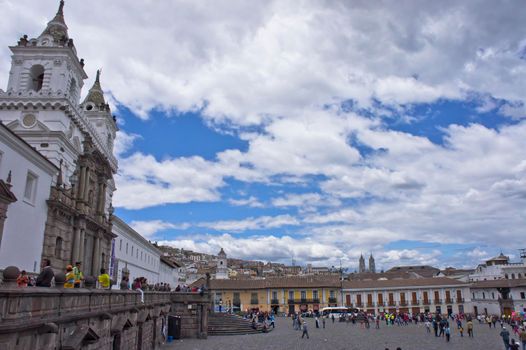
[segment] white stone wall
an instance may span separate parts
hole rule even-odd
[[[47,217],[47,205],[46,201],[49,197],[52,182],[57,170],[26,144],[6,130],[0,126],[0,178],[5,181],[10,170],[12,174],[12,191],[19,200],[9,205],[0,250],[0,268],[4,268],[10,265],[15,265],[21,270],[25,270],[29,272],[39,272],[42,252],[45,225]],[[37,176],[36,185],[32,200],[27,200],[24,196],[28,171]]]
[[[115,239],[115,257],[117,262],[116,266],[117,272],[117,285],[113,288],[118,288],[122,275],[122,268],[127,267],[130,272],[130,283],[137,277],[146,277],[149,283],[156,284],[159,280],[160,260],[161,252],[120,219],[116,218],[113,223],[113,228],[112,232],[118,236]]]

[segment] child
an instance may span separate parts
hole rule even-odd
[[[462,324],[459,328],[460,336],[463,337],[463,327]]]

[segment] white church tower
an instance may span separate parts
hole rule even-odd
[[[13,52],[7,91],[0,90],[0,117],[1,121],[57,166],[62,162],[63,182],[69,185],[69,180],[75,169],[75,162],[84,150],[84,143],[87,137],[108,160],[114,173],[117,169],[117,162],[113,154],[113,142],[117,129],[115,123],[103,123],[100,118],[92,118],[94,110],[100,111],[101,106],[94,103],[79,105],[82,86],[88,77],[84,69],[84,60],[77,58],[77,52],[72,39],[68,36],[68,29],[64,17],[64,1],[60,1],[59,8],[55,16],[37,38],[28,39],[26,34],[19,40],[17,46],[8,47]]]
[[[50,259],[52,267],[60,271],[68,264],[82,262],[85,275],[99,273],[100,267],[108,268],[113,237],[111,226],[113,209],[111,202],[115,186],[113,176],[117,171],[118,163],[112,151],[117,130],[117,125],[105,100],[100,81],[100,70],[96,76],[95,81],[84,102],[80,103],[81,90],[88,76],[84,68],[84,60],[78,58],[76,49],[64,19],[64,1],[62,0],[54,17],[38,37],[29,39],[25,34],[15,46],[9,47],[13,55],[6,92],[0,89],[0,121],[60,169],[50,193],[42,254],[42,258]]]
[[[229,278],[228,273],[228,269],[227,256],[222,247],[220,251],[218,254],[218,258],[215,278],[218,279],[227,279]]]

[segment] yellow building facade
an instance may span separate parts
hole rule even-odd
[[[307,277],[299,277],[277,278],[254,280],[210,280],[210,286],[215,310],[230,310],[234,312],[256,310],[264,312],[272,311],[282,313],[303,312],[320,310],[324,307],[341,305],[341,287],[338,277],[324,276],[323,278]]]

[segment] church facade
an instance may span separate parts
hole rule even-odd
[[[84,68],[84,60],[78,58],[76,49],[64,19],[64,1],[60,1],[58,12],[38,37],[29,39],[25,34],[14,46],[9,47],[12,53],[11,68],[6,92],[0,89],[0,121],[56,166],[59,170],[53,180],[47,205],[47,214],[41,258],[51,260],[52,268],[62,271],[66,265],[80,261],[85,275],[98,274],[100,267],[108,267],[111,255],[112,243],[114,236],[112,232],[112,194],[116,190],[113,176],[117,170],[117,161],[113,153],[113,145],[118,127],[104,96],[100,81],[100,72],[97,71],[95,82],[84,101],[80,101],[82,88],[88,76]]]

